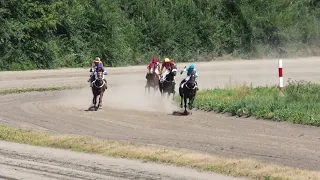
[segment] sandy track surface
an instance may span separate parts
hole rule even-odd
[[[58,179],[69,180],[129,180],[137,179],[146,180],[162,180],[166,179],[175,180],[210,180],[214,179],[221,180],[237,180],[238,178],[220,175],[213,173],[200,172],[184,168],[161,165],[150,163],[144,163],[137,161],[100,156],[56,149],[37,147],[11,143],[0,141],[0,179],[13,180],[54,180]]]
[[[96,112],[86,111],[91,102],[91,94],[90,89],[56,92],[28,93],[17,95],[0,96],[0,122],[16,126],[55,132],[86,135],[117,140],[133,141],[133,142],[181,148],[230,157],[238,157],[255,158],[267,162],[296,167],[320,170],[320,128],[259,120],[228,117],[211,113],[195,112],[190,116],[174,116],[170,113],[178,107],[160,99],[144,96],[145,66],[141,67],[110,68],[108,78],[110,85],[105,95],[103,109]],[[196,63],[196,67],[199,73],[199,83],[200,89],[226,85],[229,81],[244,82],[248,84],[259,85],[278,83],[277,60],[245,61]],[[57,85],[65,85],[86,83],[88,76],[88,69],[63,69],[63,70],[16,72],[0,72],[0,89],[20,87],[39,87]],[[320,81],[320,58],[303,59],[284,60],[284,73],[285,79]],[[178,75],[177,80],[178,84],[184,76]],[[186,64],[178,64],[179,69]]]

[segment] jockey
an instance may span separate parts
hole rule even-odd
[[[92,76],[93,76],[98,65],[99,64],[101,64],[103,67],[103,64],[100,58],[98,57],[97,56],[93,62],[92,63],[92,67],[91,65],[90,72],[91,72],[90,76],[88,80],[89,83]]]
[[[161,78],[161,82],[165,76],[163,74],[163,70],[164,68],[168,69],[168,68],[173,66],[174,64],[174,62],[168,58],[165,58],[162,63],[161,70],[160,68]]]
[[[98,57],[96,57],[92,64],[92,67],[90,68],[94,68],[92,69],[96,68],[98,64],[102,64],[103,67],[103,64],[100,58]]]
[[[91,74],[89,81],[90,81],[90,86],[91,88],[93,84],[92,83],[95,77],[95,73],[99,71],[100,69],[103,73],[103,80],[104,80],[106,84],[106,89],[107,87],[107,83],[105,77],[107,74],[107,73],[104,68],[102,64],[103,63],[99,63],[102,61],[98,62],[94,69],[91,68],[90,70]],[[99,59],[100,61],[100,58]]]
[[[194,64],[190,64],[188,68],[184,68],[184,69],[180,71],[180,75],[181,74],[186,71],[187,73],[187,77],[182,80],[180,84],[180,88],[182,85],[182,84],[189,80],[190,75],[193,73],[195,73],[196,79],[198,76],[198,74],[196,69],[195,68]],[[197,82],[195,82],[196,84],[196,88],[197,92],[199,90]]]
[[[160,65],[157,59],[155,58],[154,57],[147,67],[148,72],[147,73],[146,78],[147,76],[148,75],[152,64],[154,64],[155,68],[156,66],[155,72],[159,77],[160,71]]]

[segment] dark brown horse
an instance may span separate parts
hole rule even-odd
[[[175,77],[177,72],[177,68],[176,65],[174,65],[168,69],[166,69],[165,77],[163,81],[161,83],[159,80],[159,89],[162,96],[163,96],[166,92],[168,96],[167,97],[169,98],[171,93],[173,95],[172,100],[173,101],[174,101],[175,91]]]
[[[150,88],[152,87],[154,90],[154,92],[158,90],[159,86],[159,76],[156,72],[156,71],[158,68],[158,66],[154,64],[156,63],[151,63],[149,67],[149,70],[146,76],[147,82],[145,88],[145,93],[147,88],[148,89],[148,93],[150,93]]]
[[[93,98],[92,103],[93,105],[91,106],[95,108],[96,111],[98,108],[102,108],[102,101],[104,93],[107,87],[107,83],[106,80],[103,79],[103,72],[101,71],[97,71],[96,73],[96,77],[94,81],[91,83],[93,84],[92,87]],[[98,106],[96,106],[97,102],[97,98],[99,95],[99,102]]]

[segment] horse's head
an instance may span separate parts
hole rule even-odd
[[[102,68],[98,68],[96,71],[96,76],[97,80],[102,81],[103,79],[103,72]]]
[[[189,76],[188,77],[188,81],[187,79],[186,85],[188,89],[195,89],[196,81],[196,73],[195,72],[191,72]]]
[[[98,80],[102,80],[103,76],[103,72],[99,71],[98,73],[97,71],[97,78]]]
[[[156,67],[155,63],[151,63],[149,66],[149,73],[152,74],[154,73],[152,72],[154,72]]]
[[[176,76],[177,71],[177,67],[178,66],[174,65],[170,68],[170,74],[173,74],[171,75]]]

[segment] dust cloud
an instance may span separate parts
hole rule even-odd
[[[172,94],[168,99],[167,96],[161,97],[159,89],[155,92],[151,87],[150,94],[144,92],[144,86],[139,86],[125,85],[125,86],[110,88],[109,93],[108,90],[104,99],[104,104],[113,108],[120,109],[132,109],[140,111],[149,111],[162,112],[171,113],[179,109],[172,101]]]
[[[103,109],[109,108],[114,109],[128,110],[147,111],[170,113],[174,111],[178,111],[179,107],[172,101],[172,94],[168,99],[166,95],[162,98],[158,89],[155,93],[151,87],[149,95],[147,90],[145,94],[144,84],[139,86],[137,85],[130,85],[112,86],[107,89],[104,94],[103,99]],[[65,106],[86,110],[92,105],[92,101],[93,95],[90,87],[79,90],[73,90],[65,91],[61,97],[58,101],[61,106]]]

